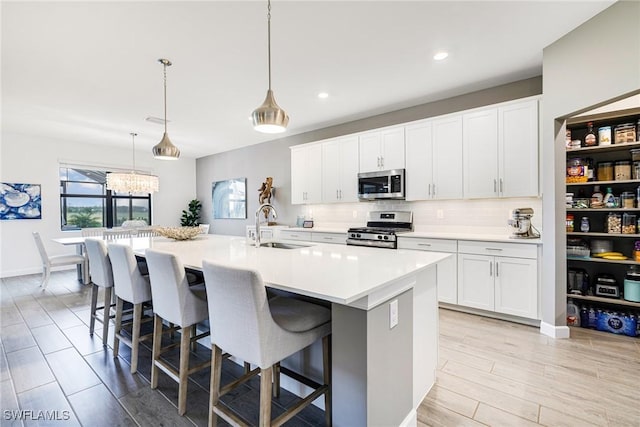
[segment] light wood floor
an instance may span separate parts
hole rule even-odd
[[[544,425],[549,426],[640,426],[640,339],[572,328],[572,339],[555,340],[542,336],[536,328],[440,309],[440,347],[437,383],[419,408],[418,426],[445,426],[489,425],[496,426]],[[99,325],[93,338],[88,336],[89,288],[78,284],[72,271],[54,273],[46,293],[39,289],[39,275],[0,280],[0,406],[5,410],[31,407],[46,410],[70,410],[71,420],[49,423],[55,426],[77,425],[94,426],[134,425],[145,426],[168,425],[206,425],[206,406],[208,402],[208,370],[190,386],[187,417],[178,417],[175,405],[175,383],[167,381],[157,390],[151,390],[144,372],[151,356],[143,351],[140,374],[130,375],[128,363],[130,356],[125,345],[117,359],[113,358],[110,348],[102,348]],[[322,423],[322,415],[313,412],[287,425],[310,426]],[[0,425],[24,425],[6,420],[3,412]],[[196,357],[207,357],[204,351]]]

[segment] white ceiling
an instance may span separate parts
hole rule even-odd
[[[130,2],[2,2],[2,131],[94,144],[130,147],[129,131],[138,131],[137,145],[148,150],[162,138],[162,125],[145,122],[147,116],[162,117],[162,67],[156,59],[169,58],[174,65],[168,68],[168,134],[185,156],[200,157],[276,138],[253,131],[247,116],[265,99],[267,82],[266,1]],[[291,117],[287,136],[542,74],[542,49],[610,5],[614,1],[436,1],[296,1],[272,0],[272,59],[273,87],[276,99]],[[441,48],[450,51],[450,57],[438,64],[431,56]],[[331,96],[323,101],[315,95],[326,90]],[[585,65],[592,60],[585,51]]]

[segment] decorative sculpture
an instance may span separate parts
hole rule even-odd
[[[273,177],[266,177],[266,179],[258,190],[259,192],[259,204],[261,205],[265,203],[271,203],[272,191]],[[268,219],[269,209],[265,208],[263,211],[266,219]]]

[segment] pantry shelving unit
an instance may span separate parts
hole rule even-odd
[[[640,231],[632,234],[607,233],[606,220],[608,214],[612,212],[621,216],[626,213],[640,217],[640,205],[636,202],[637,207],[629,208],[567,208],[566,213],[574,214],[575,222],[574,231],[566,233],[568,239],[581,239],[590,244],[592,240],[610,240],[614,251],[623,253],[629,259],[619,260],[590,257],[567,256],[567,270],[582,270],[588,274],[592,288],[598,275],[607,274],[615,278],[621,293],[623,289],[623,283],[627,270],[634,265],[640,265],[633,257],[634,241],[640,241]],[[595,130],[602,126],[611,126],[613,131],[615,126],[625,123],[636,123],[640,117],[640,108],[572,118],[567,121],[567,129],[572,131],[571,139],[583,139],[587,132],[587,123],[592,122]],[[630,149],[640,149],[640,141],[615,144],[612,131],[611,145],[577,148],[566,151],[567,159],[578,158],[592,158],[594,166],[601,162],[612,162],[631,159]],[[632,191],[636,196],[640,183],[640,179],[598,181],[596,176],[594,181],[566,183],[566,192],[576,194],[575,199],[584,198],[590,199],[596,184],[604,195],[607,186],[612,188],[614,195],[618,196],[625,191]],[[567,287],[567,298],[580,306],[586,306],[599,309],[640,314],[640,303],[622,299],[589,295],[580,295],[570,294]],[[589,218],[590,232],[580,232],[581,217]],[[638,134],[635,139],[640,139]]]

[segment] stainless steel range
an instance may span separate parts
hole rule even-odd
[[[346,243],[350,245],[366,246],[397,249],[397,233],[412,231],[413,227],[412,220],[412,212],[408,211],[376,211],[368,213],[367,227],[349,228]]]

